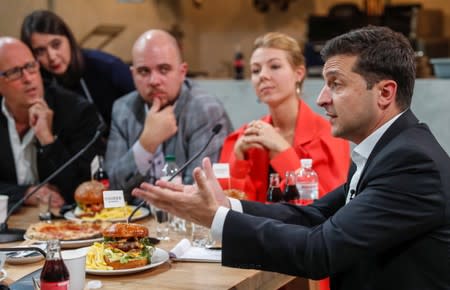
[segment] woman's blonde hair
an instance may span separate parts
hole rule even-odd
[[[254,42],[253,51],[259,48],[270,48],[279,49],[285,51],[287,56],[288,61],[294,69],[300,66],[305,66],[305,59],[301,48],[298,42],[293,38],[283,33],[277,32],[270,32],[257,38]],[[298,89],[301,89],[303,84],[303,80],[298,82]]]

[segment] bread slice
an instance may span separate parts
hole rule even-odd
[[[130,260],[126,263],[120,263],[120,261],[110,261],[105,255],[104,259],[107,265],[113,267],[114,270],[122,269],[126,269],[142,267],[148,264],[148,258],[146,257],[132,258],[134,259]]]

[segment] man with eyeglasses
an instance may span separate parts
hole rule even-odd
[[[199,151],[204,146],[211,135],[213,127],[217,124],[222,124],[222,130],[217,134],[209,145],[205,152],[186,169],[182,175],[183,183],[190,184],[194,181],[190,173],[194,167],[199,165],[202,157],[209,156],[214,162],[218,159],[224,138],[231,132],[232,126],[224,107],[219,101],[201,89],[193,82],[186,78],[187,64],[182,59],[181,53],[175,38],[165,31],[159,30],[149,30],[141,35],[135,43],[132,50],[133,65],[131,69],[134,82],[137,90],[132,92],[116,101],[113,106],[112,119],[106,154],[106,165],[112,189],[124,189],[127,198],[131,198],[130,191],[143,181],[149,181],[160,178],[164,162],[164,155],[175,155],[177,164],[183,164]]]
[[[0,101],[1,105],[0,122],[0,161],[0,193],[10,195],[9,204],[12,204],[34,189],[36,184],[43,180],[83,147],[92,138],[99,123],[95,108],[89,103],[73,93],[64,90],[55,85],[44,90],[38,63],[27,46],[19,40],[9,37],[0,37]],[[52,205],[56,207],[73,202],[73,191],[78,184],[90,178],[89,165],[96,151],[95,146],[80,158],[32,196],[26,200],[25,204],[36,205],[38,198],[50,196]]]

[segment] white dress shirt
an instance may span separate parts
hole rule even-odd
[[[381,137],[392,124],[396,120],[405,112],[400,113],[387,122],[380,127],[370,135],[354,148],[351,154],[352,161],[354,162],[357,168],[351,179],[348,193],[346,199],[346,204],[352,199],[356,193],[356,189],[362,172],[371,153],[373,149]]]
[[[16,129],[15,121],[5,104],[5,100],[3,97],[1,107],[2,107],[2,111],[6,118],[8,123],[8,128],[9,138],[12,149],[16,172],[17,182],[18,185],[32,185],[38,183],[37,158],[36,146],[34,144],[35,138],[34,131],[30,128],[21,139]]]
[[[351,157],[357,168],[357,169],[351,179],[346,201],[347,204],[353,197],[356,191],[356,187],[359,181],[361,173],[363,170],[369,156],[378,141],[381,137],[392,124],[396,120],[405,112],[401,112],[390,120],[384,124],[365,139],[353,149]],[[230,209],[225,207],[219,207],[214,217],[211,227],[211,234],[213,239],[221,244],[222,240],[223,228],[226,216]],[[243,212],[242,205],[239,200],[229,198],[232,211]]]

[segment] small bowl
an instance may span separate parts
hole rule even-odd
[[[434,68],[434,72],[437,78],[450,78],[450,58],[433,58],[429,61],[433,64]]]

